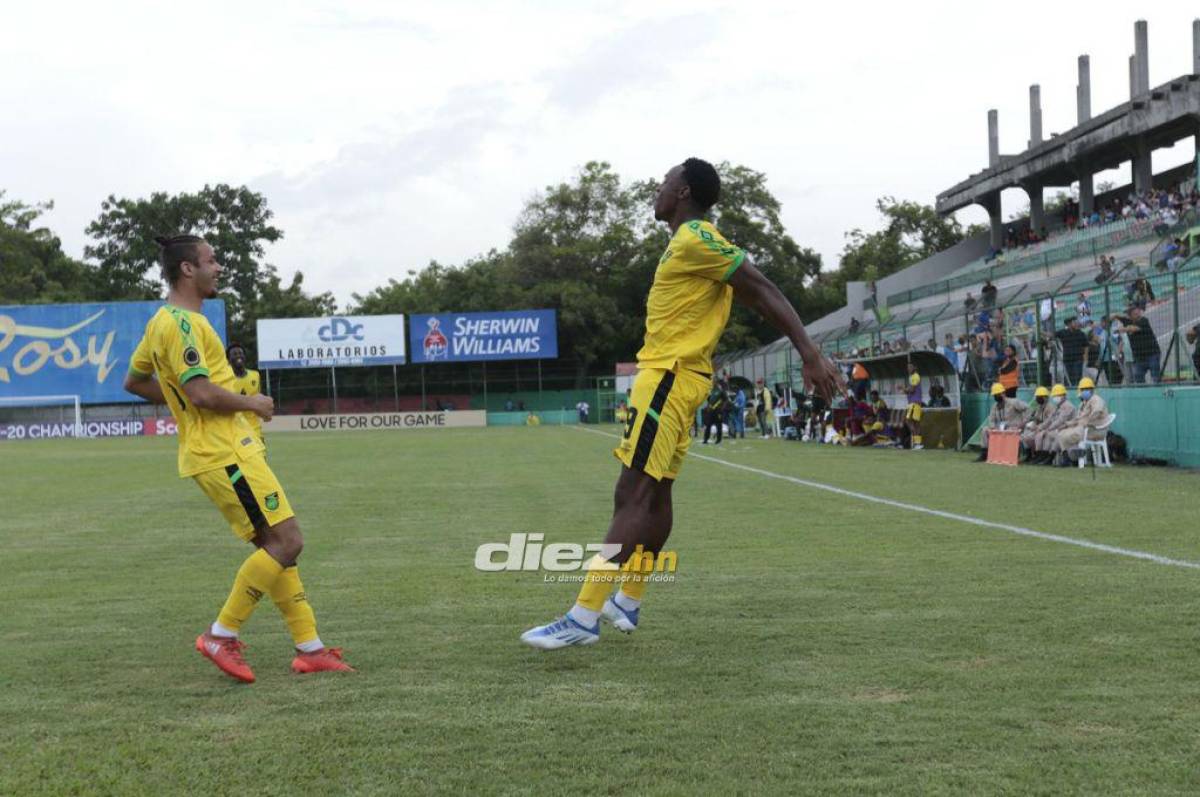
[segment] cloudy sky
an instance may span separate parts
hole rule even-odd
[[[1134,18],[1149,19],[1151,85],[1190,71],[1192,4],[886,2],[826,3],[687,2],[294,2],[112,3],[4,3],[0,36],[0,187],[13,199],[56,202],[47,220],[72,254],[82,255],[86,228],[104,197],[196,190],[207,182],[244,183],[266,194],[286,237],[268,255],[285,275],[301,269],[310,288],[333,291],[340,301],[436,259],[447,264],[505,244],[521,204],[544,185],[569,178],[588,159],[608,160],[626,178],[656,177],[689,154],[741,163],[767,173],[790,233],[835,267],[846,229],[876,226],[874,198],[887,194],[924,201],[987,164],[986,109],[999,108],[1002,152],[1022,150],[1028,137],[1028,85],[1041,83],[1046,135],[1075,124],[1076,55],[1091,54],[1094,111],[1126,100]],[[1156,171],[1195,157],[1189,141],[1155,156]],[[1020,191],[1005,194],[1006,213],[1025,203]],[[982,210],[969,209],[961,220],[984,221]]]

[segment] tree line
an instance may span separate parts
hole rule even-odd
[[[185,232],[203,235],[214,247],[227,271],[220,294],[226,302],[230,336],[254,349],[256,319],[327,315],[336,312],[367,314],[554,308],[558,314],[560,356],[576,364],[580,380],[589,373],[611,372],[612,363],[632,359],[641,343],[646,295],[669,233],[651,217],[656,180],[623,181],[606,162],[589,162],[567,181],[544,188],[524,204],[507,245],[453,265],[433,261],[405,278],[393,277],[339,309],[332,294],[307,292],[301,272],[286,282],[265,258],[265,247],[283,237],[264,196],[244,186],[206,185],[196,193],[156,193],[140,198],[107,197],[85,232],[90,240],[80,260],[63,252],[58,236],[38,223],[52,202],[25,203],[0,193],[0,304],[19,304],[152,299],[164,296],[153,236]],[[876,231],[850,230],[837,269],[823,270],[820,254],[792,239],[780,219],[781,204],[768,188],[766,175],[741,165],[721,163],[723,193],[712,220],[792,301],[804,320],[813,320],[844,305],[846,281],[879,279],[958,242],[968,234],[953,218],[941,219],[929,206],[882,196],[876,205],[885,225]],[[724,350],[750,348],[775,339],[778,335],[758,318],[736,306],[720,346]],[[395,262],[394,273],[408,273],[415,263]]]

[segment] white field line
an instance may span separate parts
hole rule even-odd
[[[777,473],[701,454],[689,452],[688,457],[771,478],[868,502],[970,524],[981,527],[1000,530],[1019,535],[1147,561],[1163,565],[1200,570],[1200,563],[1174,559],[1151,553],[1104,544],[1082,539],[1048,533],[909,503],[883,498],[822,483]],[[616,434],[575,426],[569,428],[619,439]]]

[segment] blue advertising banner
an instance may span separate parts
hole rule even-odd
[[[551,309],[465,313],[410,315],[410,339],[412,343],[411,363],[458,362],[525,359],[549,359],[557,357],[556,311]]]
[[[147,323],[163,302],[144,301],[50,305],[18,305],[0,306],[0,397],[79,395],[82,404],[122,403],[142,401],[121,389],[131,356],[142,337]],[[210,300],[203,303],[203,312],[224,342],[226,338],[225,306],[223,300]]]

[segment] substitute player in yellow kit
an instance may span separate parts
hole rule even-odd
[[[746,260],[744,251],[727,241],[704,216],[719,198],[720,182],[716,170],[706,161],[691,158],[669,170],[657,193],[654,207],[655,219],[667,223],[673,235],[658,264],[648,298],[644,345],[638,354],[639,370],[632,389],[623,439],[614,452],[622,464],[614,495],[614,512],[605,541],[605,552],[592,560],[576,603],[563,617],[524,632],[520,640],[539,649],[552,649],[598,642],[601,617],[626,634],[636,629],[646,582],[639,574],[649,572],[672,530],[672,488],[688,449],[693,418],[708,394],[712,379],[712,355],[725,328],[734,298],[757,312],[788,338],[801,354],[807,391],[829,398],[846,387],[839,371],[812,343],[794,309],[777,287]],[[631,567],[617,572],[636,553]]]
[[[238,681],[253,682],[256,678],[243,657],[239,631],[264,595],[269,595],[283,614],[297,649],[291,665],[294,672],[350,669],[337,648],[325,648],[317,634],[315,618],[295,565],[303,547],[300,529],[284,491],[265,460],[263,444],[243,415],[249,412],[268,421],[274,412],[271,398],[260,394],[242,395],[234,389],[234,374],[227,361],[220,338],[200,311],[203,299],[215,297],[221,268],[210,245],[195,235],[156,239],[161,246],[160,261],[169,289],[167,303],[153,315],[133,356],[124,389],[151,402],[168,405],[178,425],[178,469],[181,477],[191,477],[221,512],[238,538],[257,546],[237,572],[232,589],[215,622],[195,640],[196,650]]]
[[[226,358],[234,373],[234,378],[230,390],[244,396],[251,396],[261,393],[261,383],[259,371],[247,367],[245,350],[240,343],[231,342],[226,349]],[[265,439],[262,429],[262,421],[256,414],[250,412],[242,414],[254,431],[256,436],[265,448]]]

